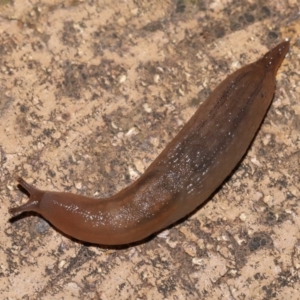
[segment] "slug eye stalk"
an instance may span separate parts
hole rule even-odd
[[[10,208],[9,211],[11,214],[15,214],[24,212],[29,211],[34,211],[38,212],[39,206],[39,204],[43,197],[45,193],[44,191],[38,189],[26,182],[23,178],[19,177],[18,178],[18,182],[22,188],[23,188],[27,191],[30,196],[30,197],[27,203],[23,205],[14,208]]]

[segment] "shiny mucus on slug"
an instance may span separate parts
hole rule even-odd
[[[220,83],[187,123],[148,168],[143,175],[129,186],[112,196],[104,199],[96,199],[70,193],[45,191],[38,189],[19,178],[19,184],[30,193],[29,201],[23,205],[10,209],[11,214],[20,213],[26,211],[33,211],[38,213],[64,233],[79,240],[97,244],[110,245],[126,244],[141,240],[175,222],[194,210],[208,198],[230,173],[242,158],[254,137],[266,113],[274,95],[276,82],[275,77],[277,71],[289,49],[289,41],[284,41],[266,54],[259,60],[243,67],[227,77],[224,81]]]

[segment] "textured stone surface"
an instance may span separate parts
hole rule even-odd
[[[0,2],[0,202],[0,299],[271,299],[299,299],[300,243],[299,167],[300,155],[300,39],[299,2],[294,0],[264,1],[157,1],[16,1]],[[17,188],[15,178],[20,175],[40,187],[51,190],[70,191],[90,196],[105,197],[123,188],[140,175],[192,115],[198,106],[222,79],[238,68],[261,57],[265,52],[285,38],[291,38],[292,50],[278,72],[275,98],[262,127],[248,153],[234,173],[204,206],[187,219],[139,245],[117,249],[84,245],[64,237],[37,215],[30,215],[9,222],[8,208],[26,201],[26,196]]]

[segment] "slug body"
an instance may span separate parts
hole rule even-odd
[[[30,200],[25,204],[10,210],[13,214],[28,211],[34,211],[40,214],[57,228],[66,234],[79,240],[99,244],[112,245],[125,244],[141,240],[175,222],[194,210],[209,197],[231,172],[244,155],[255,135],[266,113],[274,95],[276,81],[275,75],[289,48],[289,41],[284,41],[257,61],[238,70],[225,79],[199,108],[193,116],[139,179],[112,197],[101,199],[96,199],[69,193],[45,191],[37,189],[20,178],[18,183],[30,193]]]

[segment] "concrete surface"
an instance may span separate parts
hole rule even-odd
[[[300,122],[300,27],[299,0],[187,1],[143,1],[0,1],[0,200],[0,299],[263,299],[300,299],[300,204],[299,200]],[[30,214],[11,223],[8,208],[27,201],[27,197],[17,186],[16,177],[21,176],[38,187],[50,190],[69,191],[95,197],[103,197],[113,194],[138,177],[192,115],[198,106],[222,79],[238,68],[257,59],[285,38],[291,38],[291,51],[278,72],[276,95],[263,125],[247,155],[234,173],[208,202],[189,218],[141,244],[117,249],[85,245],[69,239],[58,232],[39,216]]]

